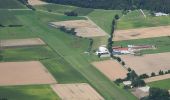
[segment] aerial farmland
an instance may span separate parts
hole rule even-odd
[[[101,9],[64,4],[56,4],[50,1],[46,0],[0,0],[0,100],[80,100],[137,100],[149,95],[149,91],[142,91],[143,96],[136,96],[134,91],[146,87],[153,87],[168,90],[170,90],[170,85],[168,84],[170,77],[169,55],[170,49],[169,45],[170,41],[170,16],[163,13],[162,16],[153,16],[149,10],[136,9],[134,10],[128,10],[125,14],[123,9]],[[145,85],[134,84],[131,77],[132,73],[138,79],[145,83]],[[111,51],[109,41],[110,43],[111,40]]]

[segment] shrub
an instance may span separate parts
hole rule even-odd
[[[126,69],[130,72],[132,71],[131,68]]]
[[[161,69],[159,72],[159,75],[163,75],[164,73]]]
[[[68,16],[78,16],[78,14],[72,11],[70,12],[65,12],[64,14]]]

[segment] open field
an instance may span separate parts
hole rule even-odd
[[[29,4],[34,6],[35,5],[40,5],[49,4],[40,0],[28,0],[28,2]]]
[[[52,76],[45,68],[40,62],[35,61],[31,61],[29,62],[10,62],[0,63],[0,81],[1,79],[0,84],[1,86],[16,85],[21,85],[38,84],[47,84],[56,83],[55,79]]]
[[[53,89],[59,96],[62,100],[104,100],[104,98],[99,95],[91,86],[85,83],[80,83],[78,84],[56,84],[51,86]]]
[[[89,14],[88,15],[89,18],[93,21],[100,27],[108,33],[110,34],[111,30],[112,21],[115,15],[118,14],[120,16],[122,16],[121,10],[107,10],[95,9],[94,11]]]
[[[0,9],[14,9],[25,8],[24,5],[23,5],[17,0],[0,0]]]
[[[29,33],[31,30],[31,35],[42,38],[44,41],[51,48],[58,54],[63,58],[60,59],[64,62],[62,63],[68,63],[71,67],[69,68],[73,69],[72,68],[79,72],[92,86],[98,92],[106,99],[121,100],[129,99],[130,100],[136,100],[136,97],[131,94],[130,92],[120,88],[115,84],[108,79],[91,65],[92,60],[91,56],[83,53],[83,52],[87,50],[89,42],[89,40],[87,39],[82,38],[78,39],[74,37],[64,33],[59,30],[55,28],[51,27],[48,26],[48,22],[57,21],[82,19],[82,17],[71,17],[53,14],[43,12],[35,11],[37,12],[27,11],[28,12],[21,11],[14,11],[12,12],[17,14],[17,18],[26,26],[25,30],[22,30],[22,33],[26,32],[29,34],[25,34],[26,36],[30,36]],[[14,36],[12,36],[9,34],[5,34],[5,37],[0,31],[0,38],[9,38],[16,38],[18,34]],[[15,32],[16,33],[21,33],[18,28]],[[80,45],[76,48],[75,45]],[[62,74],[64,71],[61,70]],[[3,31],[8,31],[4,29]],[[21,37],[20,35],[17,37]]]
[[[170,43],[169,45],[170,37],[168,36],[164,37],[160,37],[150,38],[140,39],[130,40],[120,41],[116,41],[114,42],[114,46],[120,46],[127,47],[127,45],[155,45],[156,47],[156,49],[152,50],[144,50],[140,52],[143,54],[149,54],[160,53],[169,52],[170,50]]]
[[[122,30],[118,30],[114,33],[114,37],[113,40],[116,41],[128,40],[135,39],[150,38],[157,37],[166,36],[170,36],[170,26],[159,26],[161,27],[156,27],[144,28],[136,29]]]
[[[170,78],[170,74],[167,74],[163,75],[157,76],[149,78],[148,78],[144,80],[146,83],[150,83],[151,82],[163,80],[168,79]]]
[[[149,83],[148,84],[149,86],[154,87],[165,89],[170,90],[170,83],[169,85],[170,81],[170,78],[168,79],[156,81]]]
[[[6,100],[60,100],[58,96],[53,91],[50,86],[46,85],[36,85],[32,86],[16,86],[0,87],[1,92],[0,90],[0,97],[3,98],[7,98],[4,100],[8,99]]]
[[[100,71],[105,75],[111,80],[113,81],[119,78],[124,79],[126,76],[128,72],[127,71],[124,67],[123,69],[123,65],[122,67],[117,61],[110,60],[106,60],[106,61],[95,62],[91,63]]]
[[[170,70],[170,63],[169,61],[170,57],[170,53],[160,53],[158,54],[149,54],[141,56],[126,55],[122,55],[121,57],[123,61],[125,61],[127,67],[129,67],[134,70],[135,70],[135,71],[138,75],[145,74],[145,73],[149,75],[153,72],[155,72],[157,75],[160,70],[165,71]]]
[[[27,47],[17,48],[3,49],[4,50],[0,53],[3,55],[3,61],[7,62],[16,61],[24,61],[37,60],[41,60],[55,58],[57,56],[49,47],[45,46],[37,46],[35,47]]]
[[[17,39],[3,40],[0,41],[0,46],[4,48],[17,47],[21,47],[32,46],[45,45],[45,43],[39,38],[29,38],[25,39]]]
[[[72,21],[67,21],[55,22],[51,22],[52,26],[56,27],[59,28],[57,27],[65,26],[65,27],[70,29],[71,28],[75,28],[75,32],[77,32],[76,34],[77,36],[88,37],[104,36],[107,34],[108,33],[106,33],[99,28],[93,23],[91,21],[85,20],[70,20]]]
[[[166,16],[156,17],[150,15],[149,11],[144,10],[144,11],[146,15],[146,19],[143,15],[139,10],[135,10],[130,12],[126,15],[122,15],[122,10],[105,10],[95,9],[94,11],[89,14],[88,13],[89,18],[93,20],[94,22],[108,33],[112,32],[111,31],[111,24],[113,19],[116,14],[117,14],[121,17],[120,18],[117,22],[116,29],[121,30],[128,29],[141,28],[154,27],[159,26],[163,26],[170,25],[170,16]]]
[[[88,8],[84,8],[73,6],[65,5],[55,4],[51,3],[51,4],[42,5],[38,5],[34,6],[36,9],[41,10],[52,12],[57,13],[64,14],[66,12],[71,12],[71,11],[75,12],[80,16],[85,16],[92,12],[94,9]]]
[[[17,17],[8,10],[0,10],[0,25],[6,26],[13,25],[22,25],[22,23],[20,23],[20,21],[16,18]]]

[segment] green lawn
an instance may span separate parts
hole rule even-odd
[[[24,16],[26,15],[18,15],[18,17],[22,23],[23,23],[27,26],[31,26],[30,29],[30,31],[36,34],[40,37],[56,52],[64,59],[67,63],[84,76],[91,85],[103,96],[108,100],[123,100],[127,99],[132,100],[136,100],[136,97],[135,97],[127,91],[123,90],[118,87],[112,82],[109,80],[102,74],[91,65],[91,60],[89,60],[90,56],[89,57],[85,56],[86,54],[82,53],[87,50],[88,44],[87,46],[88,41],[85,39],[84,38],[81,42],[80,40],[80,46],[76,47],[72,44],[75,44],[75,38],[58,30],[59,29],[51,28],[46,25],[50,18],[50,15],[47,16],[49,17],[42,17],[39,19],[40,16],[43,16],[43,13],[39,14],[35,14]],[[58,15],[62,18],[65,16]],[[56,15],[55,14],[57,20],[59,20]],[[69,19],[70,19],[70,17],[66,17]]]
[[[0,9],[13,9],[26,8],[25,6],[21,4],[18,0],[0,0]]]
[[[162,80],[149,83],[147,84],[151,87],[155,87],[165,89],[170,90],[170,86],[169,82],[170,84],[170,79],[164,79],[166,80]]]
[[[51,86],[45,85],[38,85],[34,86],[14,86],[4,87],[0,87],[0,99],[3,99],[4,97],[4,100],[60,100],[59,98],[53,91],[50,87]]]
[[[119,41],[115,41],[114,44],[116,46],[120,46],[120,45],[124,47],[127,47],[127,45],[155,45],[156,47],[156,49],[152,50],[145,50],[141,52],[144,54],[149,54],[156,53],[169,52],[170,50],[170,44],[169,40],[170,42],[170,37],[168,36],[166,37],[159,37],[153,38],[139,39],[133,40]]]

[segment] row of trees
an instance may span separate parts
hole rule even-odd
[[[42,0],[44,1],[54,3],[69,5],[80,6],[78,7],[92,8],[109,9],[124,9],[128,10],[132,9],[130,10],[137,9],[147,9],[153,11],[159,11],[163,12],[170,13],[170,0]]]

